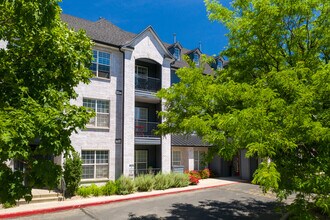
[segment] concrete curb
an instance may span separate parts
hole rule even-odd
[[[108,204],[112,203],[128,201],[156,197],[167,195],[182,193],[207,189],[236,184],[243,182],[237,181],[239,182],[234,182],[226,183],[215,185],[202,187],[191,189],[184,189],[180,190],[180,187],[178,190],[169,192],[164,191],[156,194],[146,195],[137,196],[133,197],[116,199],[112,199],[100,201],[81,204],[68,205],[58,206],[60,207],[44,208],[26,211],[20,211],[9,213],[0,214],[0,219],[11,218],[21,217],[26,216],[43,214],[48,213],[68,210],[75,209],[83,208],[93,206]]]

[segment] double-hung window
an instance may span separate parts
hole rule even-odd
[[[83,171],[82,175],[82,179],[91,179],[108,178],[109,176],[109,151],[101,150],[93,151],[95,150],[82,150],[81,154],[82,160],[82,167]]]
[[[172,151],[172,166],[180,166],[182,165],[181,160],[181,151]]]
[[[110,70],[111,58],[110,53],[100,51],[96,50],[93,50],[93,57],[92,64],[90,68],[96,76],[96,77],[105,78],[110,78]]]
[[[100,100],[84,98],[83,101],[83,106],[90,108],[94,111],[95,111],[96,115],[95,117],[91,118],[90,123],[89,121],[88,126],[93,127],[98,127],[109,128],[110,115],[109,112],[109,101],[107,100]]]
[[[176,47],[174,49],[174,56],[176,60],[180,60],[181,54],[180,53],[180,49]]]
[[[203,160],[203,156],[204,152],[202,151],[194,151],[194,170],[201,170],[205,168],[205,165]]]

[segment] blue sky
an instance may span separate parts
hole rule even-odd
[[[223,25],[217,22],[210,22],[207,17],[205,6],[203,0],[97,0],[93,1],[83,0],[78,1],[70,0],[62,0],[61,6],[64,13],[68,14],[96,22],[100,16],[104,18],[118,26],[124,30],[135,33],[140,32],[150,25],[155,29],[162,41],[169,43],[173,43],[173,33],[176,33],[178,41],[186,48],[193,49],[199,46],[200,41],[202,45],[202,52],[211,55],[217,55],[226,46],[227,42],[225,35],[227,32]],[[223,1],[228,5],[229,0]]]

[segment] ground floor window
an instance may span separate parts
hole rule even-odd
[[[180,166],[182,165],[181,160],[182,162],[181,151],[173,150],[172,153],[172,166]]]
[[[194,151],[194,170],[201,170],[205,168],[205,165],[203,159],[203,155],[205,154],[204,151]]]
[[[108,178],[109,174],[109,151],[100,150],[94,151],[96,150],[83,150],[81,153],[82,160],[83,164],[82,166],[83,170],[82,179],[93,179],[104,178]]]
[[[148,151],[146,150],[135,150],[135,168],[138,172],[146,172],[148,167]]]

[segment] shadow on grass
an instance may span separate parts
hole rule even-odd
[[[222,220],[241,219],[257,219],[276,220],[281,218],[281,214],[277,213],[275,210],[276,207],[281,207],[281,204],[276,202],[264,202],[252,199],[244,201],[233,200],[229,202],[223,202],[211,200],[200,201],[197,206],[191,204],[183,203],[177,203],[172,205],[172,209],[168,210],[169,215],[165,217],[158,217],[157,214],[152,214],[144,216],[137,216],[131,212],[129,215],[129,219],[134,220],[145,220],[164,219],[168,220],[181,219],[218,219]]]

